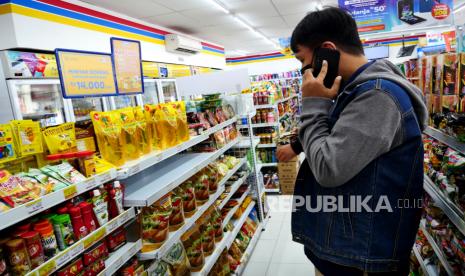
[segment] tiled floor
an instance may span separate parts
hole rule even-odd
[[[256,246],[243,274],[245,276],[314,276],[314,266],[306,257],[303,251],[303,246],[292,241],[291,232],[291,214],[289,210],[281,210],[275,206],[270,206],[270,211],[271,217]]]

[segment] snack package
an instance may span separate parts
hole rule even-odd
[[[34,122],[30,120],[11,120],[10,124],[12,128],[15,143],[15,147],[17,150],[17,156],[23,156],[37,154],[43,152],[43,148],[42,135],[40,131],[40,126],[38,122]]]
[[[140,149],[140,140],[139,133],[137,130],[137,124],[132,107],[128,107],[121,109],[115,111],[118,112],[121,121],[122,127],[122,132],[124,136],[124,140],[126,143],[124,150],[125,150],[127,159],[131,160],[139,158],[141,154]]]
[[[101,112],[96,112],[94,111],[90,113],[96,134],[98,144],[101,155],[106,160],[116,166],[120,166],[124,164],[126,160],[126,142],[122,127],[120,118],[117,113],[113,111]]]
[[[458,58],[457,54],[453,53],[444,54],[443,59],[442,86],[441,85],[442,93],[442,113],[455,112],[458,110],[459,102],[458,91],[457,78]]]
[[[139,107],[134,107],[133,109],[136,122],[136,132],[140,139],[139,140],[139,144],[140,150],[142,154],[147,154],[151,152],[152,150],[152,140],[151,133],[150,133],[147,121],[145,119],[144,111]]]
[[[184,142],[189,140],[189,130],[188,126],[186,113],[185,102],[183,101],[180,101],[172,103],[172,105],[176,112],[177,132],[178,137],[178,141],[179,143]]]
[[[184,248],[182,244],[183,243],[178,242],[173,245],[162,259],[167,263],[169,264],[170,268],[171,275],[176,276],[183,276],[189,273],[189,262]]]
[[[84,270],[84,266],[81,258],[78,258],[65,267],[59,270],[57,273],[58,276],[69,276],[80,275],[80,273]]]
[[[91,151],[96,152],[97,150],[95,139],[95,134],[93,125],[91,120],[88,120],[84,121],[80,121],[75,123],[76,146],[78,151]]]
[[[0,124],[0,163],[10,162],[11,161],[16,159],[15,147],[12,128],[11,129],[11,125],[5,124]]]
[[[172,210],[170,195],[171,194],[167,194],[149,207],[144,207],[141,212],[141,233],[143,245],[142,252],[147,252],[152,251],[160,247],[168,237],[169,229],[169,221]]]
[[[158,134],[156,124],[155,113],[157,109],[157,105],[146,104],[144,107],[144,114],[147,125],[147,130],[151,139],[152,143],[152,148],[157,150],[161,150],[160,137]]]
[[[214,133],[214,137],[216,146],[216,149],[220,149],[225,146],[226,142],[224,135],[224,132],[221,130]]]
[[[154,276],[173,276],[172,272],[170,270],[169,266],[166,262],[158,260],[155,260],[153,275]],[[186,267],[187,269],[187,266]]]
[[[190,180],[186,181],[179,187],[182,189],[183,211],[184,215],[186,217],[191,217],[195,212],[197,207],[195,194],[195,190],[193,182]]]
[[[52,166],[47,166],[40,169],[45,173],[46,173],[46,169],[49,169],[56,173],[64,179],[65,179],[67,183],[72,184],[74,184],[82,182],[88,179],[66,161],[60,164]]]
[[[10,208],[23,204],[38,198],[43,195],[43,191],[41,186],[34,183],[20,178],[21,177],[11,175],[8,171],[4,170],[0,170],[0,197],[5,204],[9,205]]]
[[[209,183],[210,183],[208,175],[203,171],[200,171],[199,173],[194,176],[192,180],[193,180],[195,189],[195,196],[197,203],[202,204],[209,200]]]
[[[169,226],[170,231],[174,231],[178,229],[184,224],[183,203],[182,197],[183,195],[183,191],[181,187],[177,187],[171,192],[171,196],[172,210],[170,217]]]
[[[83,262],[85,266],[89,265],[99,259],[108,257],[108,250],[105,243],[102,242],[95,245],[90,249],[87,251],[83,253]]]
[[[106,244],[109,252],[114,252],[116,251],[126,243],[126,232],[125,228],[121,227],[120,228],[109,234],[106,238]]]
[[[182,243],[186,251],[187,257],[189,261],[190,269],[191,272],[197,272],[201,270],[204,264],[204,256],[202,246],[202,237],[199,231],[199,225],[195,224],[183,234],[181,238]]]
[[[214,164],[210,164],[204,169],[209,178],[209,193],[212,194],[216,193],[216,192],[218,188],[219,179],[219,175],[217,169],[217,168]]]
[[[223,236],[223,222],[221,214],[216,207],[212,207],[210,211],[209,209],[210,218],[210,222],[212,225],[214,229],[215,233],[215,241],[218,242],[222,240]]]
[[[76,142],[75,129],[74,123],[66,123],[53,127],[49,127],[42,131],[43,137],[48,149],[51,154],[58,154],[63,153],[76,152],[77,150]]]
[[[212,254],[215,247],[215,230],[211,222],[210,223],[210,218],[211,217],[206,214],[200,218],[198,222],[199,226],[199,230],[202,236],[202,248],[204,255],[204,256],[208,256]]]

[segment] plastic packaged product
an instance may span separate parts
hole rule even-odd
[[[152,144],[152,148],[155,149],[159,150],[161,149],[160,138],[158,131],[157,133],[156,119],[155,114],[157,109],[157,105],[146,104],[144,107],[144,114],[147,125],[147,130],[151,138]]]
[[[186,251],[190,266],[190,272],[197,272],[201,270],[204,265],[204,256],[202,248],[202,237],[199,231],[197,223],[195,224],[182,235],[181,240]]]
[[[22,173],[15,175],[11,175],[8,171],[0,170],[0,198],[4,203],[9,205],[11,208],[28,202],[38,198],[42,196],[51,191],[51,187],[49,186],[42,185],[33,179]]]
[[[109,235],[107,236],[106,241],[107,249],[108,247],[109,252],[113,252],[117,250],[126,243],[126,233],[125,229],[121,227],[113,232]]]
[[[86,177],[90,177],[96,174],[96,165],[94,156],[94,152],[90,151],[84,151],[74,154],[77,158],[80,172]]]
[[[97,219],[99,226],[103,226],[104,224],[108,222],[108,205],[105,197],[98,188],[92,191],[92,199],[91,199],[95,216]]]
[[[89,234],[89,231],[85,225],[82,218],[81,211],[79,207],[71,207],[73,208],[69,208],[69,213],[71,220],[74,232],[74,234],[77,240],[79,240],[83,238]]]
[[[179,143],[178,139],[177,126],[177,116],[176,111],[171,104],[159,104],[155,112],[155,121],[157,129],[157,133],[159,134],[160,140],[160,149],[166,149],[174,146]]]
[[[210,222],[210,217],[205,215],[200,219],[199,224],[199,230],[202,236],[202,249],[205,256],[208,256],[212,254],[215,247],[215,230],[213,226]]]
[[[12,126],[13,134],[15,138],[18,156],[24,156],[36,154],[43,152],[43,148],[42,135],[40,131],[40,127],[39,122],[34,122],[30,120],[11,120],[10,125]]]
[[[100,153],[104,159],[116,166],[120,166],[124,164],[126,160],[126,156],[125,145],[126,147],[125,135],[123,135],[121,122],[120,118],[117,113],[110,111],[105,112],[91,112],[90,114],[93,122],[99,148]]]
[[[207,174],[206,174],[202,171],[201,171],[196,175],[195,175],[193,179],[195,190],[195,196],[197,203],[201,205],[205,203],[205,202],[209,200],[209,178]]]
[[[118,274],[122,276],[129,276],[138,275],[136,271],[138,269],[139,263],[137,259],[138,258],[132,258],[120,269]]]
[[[77,258],[68,265],[57,272],[57,276],[72,276],[81,275],[81,272],[84,271],[84,266],[81,258]]]
[[[153,265],[154,267],[153,276],[171,276],[175,275],[170,271],[169,265],[166,262],[158,260],[155,260]],[[182,276],[185,274],[181,274],[181,276]],[[186,274],[188,271],[187,269]]]
[[[13,138],[13,134],[11,126],[8,124],[0,124],[0,134],[1,132],[0,139],[0,163],[3,163],[12,161],[16,159],[16,149],[17,151]]]
[[[96,230],[97,228],[98,222],[97,224],[95,217],[94,219],[93,209],[91,204],[87,202],[82,202],[77,206],[80,208],[82,217],[84,224],[90,233]]]
[[[205,117],[211,126],[215,126],[218,125],[218,121],[216,119],[214,114],[209,110],[205,111]]]
[[[3,244],[0,244],[0,275],[4,276],[8,276],[9,274],[7,263],[7,260],[5,252],[3,246]]]
[[[84,276],[97,276],[104,268],[105,270],[105,262],[103,258],[100,258],[92,263],[88,266],[85,267]]]
[[[187,121],[185,103],[182,101],[178,101],[171,104],[176,111],[177,132],[179,142],[184,142],[189,140],[189,130]]]
[[[205,166],[205,171],[209,178],[209,193],[212,194],[216,193],[216,192],[218,188],[219,179],[219,175],[216,166],[213,164],[209,164],[206,168]]]
[[[124,186],[118,181],[114,181],[112,185],[109,185],[109,189],[108,193],[109,197],[109,213],[110,219],[116,217],[120,214],[124,212],[123,204],[124,192]]]
[[[183,276],[188,274],[189,272],[189,267],[188,269],[189,262],[187,258],[187,256],[183,246],[181,242],[176,242],[169,250],[166,254],[162,259],[167,263],[169,264],[171,273],[174,276]],[[160,275],[164,275],[162,274],[160,273]]]
[[[127,159],[130,160],[137,159],[141,155],[140,148],[140,141],[141,139],[139,135],[141,133],[137,131],[137,124],[132,107],[129,107],[117,110],[119,115],[122,126],[122,132],[124,137],[124,141],[126,142],[124,150],[125,150]]]
[[[94,128],[92,123],[89,119],[85,121],[80,121],[75,123],[75,127],[76,143],[77,151],[91,151],[95,152],[97,148],[96,145]]]
[[[63,163],[53,166],[49,166],[48,168],[57,173],[69,183],[74,184],[82,182],[86,180],[86,177],[83,175],[67,162],[61,162]]]
[[[222,240],[223,236],[223,228],[222,224],[223,222],[221,214],[214,206],[209,212],[210,216],[210,221],[214,229],[215,233],[215,242],[218,242]]]
[[[35,231],[30,231],[21,235],[21,238],[24,239],[28,253],[31,264],[32,269],[33,269],[44,263],[45,259],[44,252],[41,241],[39,233]]]
[[[151,152],[152,150],[152,138],[149,126],[147,121],[146,120],[144,112],[140,107],[134,107],[133,109],[136,122],[136,130],[137,134],[140,138],[139,140],[139,144],[140,150],[142,154],[147,154]]]
[[[154,250],[160,247],[168,237],[169,229],[169,221],[172,210],[171,200],[169,194],[167,194],[159,200],[149,207],[144,207],[141,212],[141,233],[143,245],[142,252],[146,252]]]
[[[105,243],[104,242],[100,242],[84,253],[83,254],[82,259],[83,257],[83,263],[86,267],[87,266],[99,259],[108,257],[109,254],[108,249]]]
[[[224,135],[224,132],[221,130],[214,133],[214,137],[217,150],[218,149],[220,149],[225,146],[226,142]]]
[[[174,231],[178,229],[184,224],[183,203],[182,196],[183,192],[181,188],[177,187],[171,192],[171,196],[172,210],[170,217],[169,226],[170,231]]]
[[[191,180],[189,180],[185,182],[179,187],[182,189],[183,211],[184,215],[186,217],[191,217],[195,212],[197,207],[196,203],[195,190],[194,186]]]
[[[6,248],[8,252],[8,257],[10,268],[14,276],[15,275],[24,275],[31,270],[31,264],[28,256],[28,252],[25,243],[23,239],[14,239],[5,243]]]
[[[46,219],[38,223],[37,222],[34,226],[34,230],[38,232],[40,236],[41,241],[44,253],[46,259],[50,259],[58,253],[58,245],[56,237],[54,233],[53,227],[50,222]]]
[[[73,228],[71,223],[70,216],[67,214],[63,214],[61,215],[57,215],[52,218],[52,222],[59,249],[62,251],[64,250],[76,242],[76,239],[74,235]]]
[[[42,131],[43,136],[48,149],[51,154],[55,154],[73,152],[77,151],[75,131],[75,127],[74,123],[70,122],[71,123],[66,123],[53,127],[49,127]]]

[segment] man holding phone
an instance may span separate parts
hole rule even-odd
[[[420,90],[406,79],[397,67],[387,60],[367,62],[354,19],[346,12],[338,8],[326,8],[309,14],[296,26],[291,39],[291,47],[296,56],[302,63],[302,111],[299,138],[306,160],[301,166],[296,182],[294,196],[294,211],[292,215],[292,232],[294,241],[304,244],[305,253],[323,275],[407,275],[409,271],[409,258],[420,221],[421,208],[400,208],[397,203],[402,200],[421,200],[423,193],[423,147],[421,133],[427,122],[427,110]]]

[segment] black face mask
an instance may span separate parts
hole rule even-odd
[[[311,63],[306,65],[300,69],[300,70],[302,77],[307,69],[311,69],[312,68],[312,64]]]

